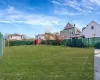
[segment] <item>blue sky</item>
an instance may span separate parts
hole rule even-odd
[[[1,31],[4,35],[6,34],[10,34],[15,33],[24,34],[28,36],[29,37],[33,37],[38,34],[41,34],[45,32],[58,32],[63,29],[68,22],[73,23],[71,24],[76,24],[76,27],[80,29],[80,30],[89,23],[93,20],[99,23],[100,23],[100,17],[99,19],[100,13],[100,0],[0,0],[0,33]]]

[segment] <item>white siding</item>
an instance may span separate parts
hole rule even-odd
[[[9,36],[9,39],[12,40],[22,40],[24,38],[20,36]]]
[[[100,25],[94,22],[92,22],[83,30],[82,34],[85,35],[86,38],[99,37],[100,37]],[[94,26],[94,29],[91,29],[92,26]],[[95,33],[95,37],[94,35]]]

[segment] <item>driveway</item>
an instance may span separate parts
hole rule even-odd
[[[93,52],[95,52],[94,65],[94,69],[95,75],[94,73],[95,77],[95,80],[100,80],[100,49],[97,49]]]

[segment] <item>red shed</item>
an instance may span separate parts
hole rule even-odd
[[[34,41],[35,45],[38,45],[42,43],[42,39],[35,39]]]

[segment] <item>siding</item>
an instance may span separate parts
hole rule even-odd
[[[84,34],[86,38],[99,37],[100,37],[100,25],[94,22],[91,22],[82,32],[83,36]],[[91,27],[94,26],[94,29],[92,31]],[[95,35],[96,36],[93,35],[94,33]]]
[[[70,30],[73,30],[73,34],[69,34],[69,31],[70,29],[66,30],[64,30],[60,32],[61,36],[65,36],[64,40],[65,39],[70,39],[70,38],[74,33],[75,35],[75,28],[73,28]]]
[[[63,39],[70,39],[70,37],[76,34],[80,34],[82,33],[77,31],[78,29],[74,27],[75,28],[71,28],[72,31],[73,29],[73,34],[69,34],[69,30],[71,29],[65,30],[64,30],[60,32],[61,36],[67,36]]]
[[[13,36],[11,37],[10,35],[9,39],[12,40],[22,40],[24,38],[22,37],[21,39],[21,36]]]

